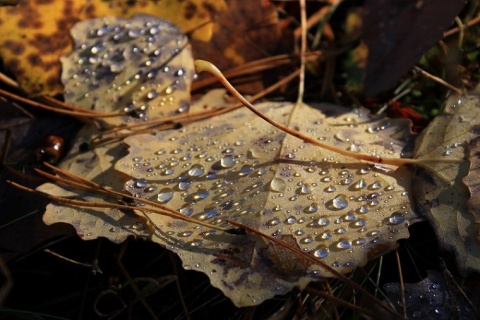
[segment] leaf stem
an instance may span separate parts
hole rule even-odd
[[[423,162],[423,161],[417,159],[401,158],[384,158],[377,156],[361,154],[349,151],[325,144],[306,135],[281,124],[271,119],[257,109],[233,87],[216,66],[209,62],[204,60],[196,60],[195,65],[197,72],[201,72],[206,71],[217,77],[229,92],[233,95],[249,109],[258,116],[275,127],[293,136],[306,142],[321,148],[332,151],[339,154],[359,160],[367,161],[378,164],[382,164],[398,166],[402,166],[412,164],[417,164]]]

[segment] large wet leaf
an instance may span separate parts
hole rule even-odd
[[[13,7],[0,7],[0,54],[8,71],[13,73],[24,90],[33,95],[53,95],[63,93],[63,88],[60,82],[61,65],[59,60],[60,56],[70,51],[73,43],[67,31],[77,22],[98,17],[107,16],[129,17],[136,13],[142,13],[154,15],[168,20],[178,26],[184,32],[195,30],[192,34],[193,38],[208,41],[212,33],[212,24],[208,24],[218,12],[225,10],[227,4],[222,0],[194,0],[190,1],[174,0],[151,1],[147,0],[126,1],[122,0],[108,0],[70,1],[60,0],[38,1],[20,0],[18,5]]]
[[[114,242],[120,243],[131,235],[148,236],[149,231],[146,227],[146,221],[130,211],[122,211],[118,209],[106,208],[83,208],[52,202],[46,208],[43,220],[47,225],[60,222],[69,223],[74,227],[80,237],[87,240],[104,236]],[[71,150],[59,167],[79,176],[98,184],[116,190],[121,190],[125,182],[129,180],[128,176],[117,171],[113,170],[113,164],[119,158],[125,155],[127,151],[121,143],[115,143],[97,147],[93,150],[83,150],[85,145],[96,132],[90,127],[85,127],[78,135]],[[101,203],[109,203],[102,195],[94,192],[74,190],[60,184],[46,183],[36,189],[52,195],[78,200]]]
[[[469,213],[467,209],[467,202],[469,198],[476,199],[476,194],[470,195],[469,191],[463,180],[468,173],[470,165],[465,145],[477,137],[480,118],[476,117],[480,104],[478,96],[454,96],[448,100],[444,109],[421,134],[416,142],[416,148],[413,154],[416,159],[436,159],[441,161],[429,162],[427,168],[419,169],[415,178],[414,186],[416,189],[415,198],[419,211],[426,215],[434,228],[440,243],[444,247],[455,252],[459,268],[464,271],[471,270],[480,271],[480,245],[478,241],[476,221],[475,216]],[[455,161],[447,162],[440,160]]]
[[[124,141],[130,146],[129,155],[116,163],[117,170],[133,177],[126,185],[126,189],[138,197],[144,197],[177,210],[184,215],[222,227],[231,227],[225,220],[232,220],[278,238],[291,245],[311,254],[341,272],[348,272],[358,265],[395,247],[398,239],[408,237],[407,225],[415,216],[409,205],[408,188],[410,181],[408,168],[394,168],[378,167],[310,145],[275,128],[245,109],[241,109],[222,116],[189,125],[181,129],[129,137]],[[312,279],[331,275],[328,271],[294,255],[290,250],[268,242],[255,235],[234,235],[194,224],[146,212],[156,232],[152,239],[180,255],[185,268],[205,272],[210,278],[212,285],[218,287],[238,306],[255,305],[277,294],[284,294],[295,286],[302,287]],[[409,136],[406,122],[384,119],[375,120],[363,109],[348,113],[340,107],[322,106],[322,113],[305,105],[295,106],[290,103],[266,103],[258,107],[271,118],[332,145],[358,152],[386,157],[399,157]]]
[[[118,112],[126,115],[122,117],[104,118],[107,123],[116,124],[134,121],[144,121],[188,111],[190,99],[190,87],[194,72],[193,60],[187,36],[181,33],[179,29],[168,21],[145,15],[138,14],[130,19],[108,17],[88,20],[76,24],[70,31],[76,43],[74,51],[61,59],[63,67],[62,81],[65,86],[65,100],[69,103],[90,110],[105,112]]]

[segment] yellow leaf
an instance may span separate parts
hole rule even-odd
[[[223,11],[226,7],[224,0],[194,0],[190,1],[170,0],[155,1],[143,0],[134,1],[114,0],[109,1],[99,0],[80,1],[66,0],[21,0],[16,7],[0,7],[0,56],[4,62],[5,68],[15,76],[23,89],[32,95],[53,95],[62,93],[63,89],[60,82],[61,67],[59,57],[72,49],[72,43],[68,31],[76,22],[102,16],[110,16],[129,17],[135,13],[146,13],[164,18],[179,26],[182,32],[190,31],[199,28],[191,35],[195,38],[205,41],[209,40],[212,31],[210,23],[199,29],[204,24],[211,21],[216,12]]]

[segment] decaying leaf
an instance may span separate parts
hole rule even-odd
[[[410,182],[408,168],[377,167],[310,145],[275,128],[244,108],[222,116],[188,125],[181,129],[129,137],[125,141],[130,147],[128,156],[117,162],[116,169],[134,178],[126,183],[126,189],[137,197],[144,197],[177,210],[184,215],[225,228],[232,228],[225,220],[232,220],[278,238],[311,254],[341,272],[347,272],[366,261],[395,247],[398,239],[408,237],[407,225],[415,216],[409,205],[408,188]],[[155,232],[152,239],[181,256],[185,268],[204,272],[209,276],[212,285],[219,288],[238,306],[255,305],[277,294],[286,293],[295,286],[303,287],[311,280],[330,273],[297,257],[290,251],[268,242],[256,235],[236,235],[146,212]],[[289,103],[266,103],[258,107],[272,119],[332,145],[361,153],[398,158],[409,136],[407,122],[385,119],[373,119],[363,108],[347,114],[341,107],[321,106],[323,113],[304,105],[294,106]]]
[[[190,1],[174,0],[151,1],[147,0],[128,1],[120,0],[106,0],[73,1],[57,0],[39,1],[19,0],[19,5],[12,7],[0,7],[0,56],[4,61],[4,66],[13,73],[24,90],[33,95],[53,95],[62,93],[63,89],[60,82],[61,65],[59,60],[60,56],[70,51],[72,47],[72,43],[67,31],[77,22],[98,17],[106,16],[129,17],[135,13],[145,13],[167,19],[176,25],[184,32],[190,31],[199,28],[192,33],[192,37],[206,41],[210,39],[212,32],[212,25],[207,23],[212,20],[216,13],[225,10],[227,4],[222,0],[194,0]]]
[[[118,209],[104,208],[82,208],[51,202],[47,207],[42,220],[48,225],[59,222],[70,223],[75,229],[80,237],[87,240],[104,236],[114,242],[120,243],[131,235],[147,237],[150,232],[146,226],[146,221],[131,211],[122,211]],[[83,150],[90,139],[96,132],[92,132],[92,128],[88,125],[78,135],[71,150],[59,167],[79,176],[106,187],[118,190],[129,180],[128,176],[117,171],[113,170],[113,163],[127,152],[125,148],[121,143],[116,143],[98,147],[93,150]],[[58,184],[46,183],[36,189],[56,196],[67,197],[73,199],[101,203],[108,203],[101,194],[84,191],[73,190]]]
[[[480,137],[477,137],[468,143],[468,147],[470,167],[467,176],[463,180],[468,188],[470,193],[470,197],[467,203],[467,211],[472,215],[471,218],[473,222],[473,226],[470,229],[473,237],[479,244],[480,240],[480,198],[476,195],[480,194]],[[480,129],[478,127],[473,129],[474,130]]]
[[[474,216],[467,211],[467,202],[469,198],[476,198],[475,194],[470,195],[469,191],[463,180],[469,171],[469,163],[465,145],[477,137],[480,120],[477,116],[480,103],[478,96],[466,95],[468,96],[453,96],[447,102],[443,112],[433,120],[417,139],[413,156],[418,159],[438,159],[439,161],[427,163],[427,170],[419,169],[414,181],[415,199],[419,211],[426,215],[432,224],[435,230],[440,243],[444,247],[455,252],[459,268],[464,271],[471,270],[480,271],[480,245],[476,233],[478,229],[476,224],[478,213]],[[470,178],[474,177],[474,172]]]
[[[464,5],[464,1],[458,0],[445,2],[440,5],[434,0],[399,2],[379,0],[370,0],[365,2],[365,7],[363,21],[363,36],[368,49],[367,65],[363,85],[363,92],[368,95],[374,95],[393,87],[400,77],[404,75],[420,58],[427,50],[443,37],[443,33],[451,24]]]
[[[435,320],[440,319],[444,320],[451,319],[472,319],[476,318],[474,311],[471,309],[460,295],[449,287],[445,281],[444,275],[438,272],[432,271],[428,271],[428,277],[417,283],[408,283],[404,284],[404,291],[399,283],[392,283],[382,286],[386,296],[399,313],[403,308],[402,297],[402,290],[405,297],[405,305],[407,312],[407,319],[414,319],[416,318],[428,320]],[[387,314],[382,310],[378,310],[384,319],[393,319],[391,315]]]
[[[190,87],[194,74],[194,67],[187,36],[181,33],[177,27],[167,21],[139,13],[130,19],[108,17],[88,20],[76,24],[70,31],[76,43],[74,51],[61,59],[63,67],[62,81],[65,86],[65,100],[69,103],[89,110],[125,113],[124,117],[103,118],[108,124],[119,124],[137,120],[144,121],[188,111],[190,99]]]

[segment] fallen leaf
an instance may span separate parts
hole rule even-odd
[[[467,144],[478,136],[479,118],[474,116],[478,113],[479,99],[471,94],[466,96],[453,96],[447,101],[442,113],[436,117],[417,139],[415,149],[413,153],[414,158],[423,160],[432,159],[436,161],[425,162],[423,168],[419,168],[414,179],[414,199],[417,205],[417,210],[428,218],[435,230],[440,244],[445,248],[456,253],[457,265],[464,272],[471,270],[480,271],[480,245],[476,233],[478,229],[473,215],[468,212],[467,205],[468,198],[476,198],[475,194],[470,195],[469,191],[463,180],[469,172],[469,165],[468,156],[465,149],[465,142]],[[474,177],[475,173],[470,176]]]
[[[211,61],[221,70],[226,70],[256,60],[282,54],[291,53],[293,42],[293,31],[282,27],[279,21],[277,7],[271,3],[254,0],[230,0],[226,10],[218,14],[214,22],[212,39],[208,42],[192,40],[193,53],[195,58]],[[263,86],[260,81],[249,81],[236,87],[242,92],[256,93],[262,90]],[[272,74],[269,74],[269,79],[260,79],[264,81],[272,81]]]
[[[69,52],[73,46],[68,31],[75,23],[84,20],[104,16],[110,16],[129,17],[135,13],[145,13],[167,19],[172,23],[179,26],[181,32],[194,31],[192,37],[207,41],[211,38],[212,26],[208,22],[212,20],[215,14],[226,9],[226,3],[222,0],[194,0],[190,1],[172,0],[153,1],[145,0],[130,1],[118,0],[110,0],[68,1],[60,0],[38,1],[19,0],[19,5],[12,7],[0,7],[0,55],[7,70],[14,75],[24,90],[32,95],[55,95],[63,92],[60,80],[61,65],[59,59],[61,55]]]
[[[470,197],[467,203],[467,211],[472,215],[471,218],[473,221],[473,226],[469,227],[469,232],[473,234],[473,239],[477,241],[477,245],[480,240],[480,200],[478,196],[480,189],[480,178],[479,174],[480,166],[480,137],[477,137],[468,143],[467,150],[469,155],[469,159],[470,165],[468,174],[462,179],[468,188],[470,193]],[[478,127],[472,129],[477,130],[480,128]]]
[[[363,84],[363,93],[372,96],[394,87],[400,77],[407,73],[427,50],[443,37],[443,32],[449,27],[464,5],[463,0],[449,1],[438,6],[438,1],[432,0],[397,2],[381,0],[369,0],[365,2],[362,28],[363,26],[363,38],[368,48],[367,64]]]
[[[232,227],[224,221],[229,219],[278,238],[311,254],[341,272],[346,272],[395,247],[398,239],[408,237],[408,223],[417,215],[410,209],[408,193],[410,172],[408,168],[376,167],[308,144],[273,127],[247,110],[241,109],[221,116],[189,125],[181,129],[133,136],[124,140],[130,147],[128,156],[117,162],[115,169],[133,177],[124,187],[136,197],[143,197],[176,210],[186,216],[221,227]],[[238,306],[255,305],[278,294],[284,294],[296,286],[302,288],[312,279],[331,275],[328,271],[304,261],[285,249],[267,242],[257,235],[235,235],[156,214],[145,212],[155,231],[152,239],[181,256],[185,268],[204,272],[209,276],[212,285],[219,288]],[[290,103],[266,103],[257,107],[274,120],[337,147],[380,156],[399,157],[409,137],[408,124],[402,120],[374,119],[362,108],[349,113],[337,106],[320,106],[324,114],[303,104],[295,107]],[[145,188],[156,189],[146,194]]]
[[[53,202],[47,205],[43,218],[45,224],[50,225],[54,223],[63,222],[71,224],[76,230],[79,236],[85,240],[105,237],[116,243],[122,242],[129,236],[133,235],[146,238],[150,233],[147,227],[147,222],[132,211],[128,212],[110,208],[82,208]],[[115,143],[98,147],[93,150],[83,151],[92,136],[99,133],[94,131],[90,125],[80,131],[75,140],[71,150],[59,167],[79,176],[106,187],[119,191],[130,177],[112,169],[115,161],[127,152],[124,146],[120,143]],[[79,200],[101,203],[109,203],[101,194],[85,191],[80,191],[54,183],[48,183],[38,186],[37,190],[53,195]]]
[[[382,286],[386,296],[399,313],[402,312],[402,292],[405,298],[405,305],[407,312],[407,319],[418,318],[427,320],[448,319],[473,319],[476,317],[474,311],[465,302],[463,297],[447,285],[444,275],[441,272],[429,271],[427,277],[418,283],[405,283],[404,288],[398,283],[390,283]],[[394,319],[391,315],[384,312],[384,310],[377,310],[383,319]]]
[[[142,14],[138,14],[129,19],[107,17],[88,20],[76,24],[70,31],[75,41],[74,51],[61,59],[63,67],[62,81],[65,86],[65,99],[68,103],[90,110],[102,112],[117,112],[125,115],[121,117],[102,118],[104,122],[113,125],[135,121],[146,121],[188,111],[190,100],[190,86],[195,72],[188,39],[177,27],[165,20]]]

